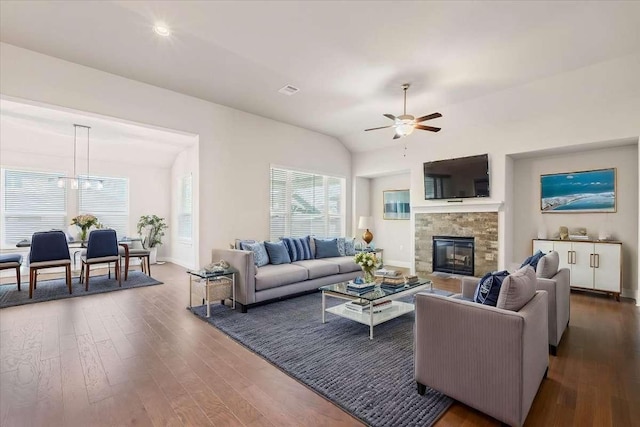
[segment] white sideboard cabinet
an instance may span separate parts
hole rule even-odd
[[[570,268],[570,279],[571,287],[608,293],[614,295],[619,302],[622,283],[622,242],[550,240],[533,239],[533,253],[539,250],[545,253],[554,250],[558,252],[560,261],[560,268]]]

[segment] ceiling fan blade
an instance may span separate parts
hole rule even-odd
[[[416,123],[417,123],[433,119],[441,117],[443,115],[437,112],[435,113],[434,113],[420,117],[416,119]]]
[[[387,126],[377,127],[375,128],[365,129],[365,131],[369,131],[381,129],[388,128],[392,127],[394,125],[391,125]]]
[[[399,134],[395,133],[393,138],[394,140],[397,139],[401,138],[401,136]]]
[[[416,129],[426,130],[434,132],[437,132],[441,130],[441,128],[437,127],[426,126],[417,124],[415,126]]]
[[[394,121],[396,120],[396,117],[394,115],[390,114],[382,114],[386,117]]]

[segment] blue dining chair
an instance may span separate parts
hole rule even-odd
[[[121,288],[121,277],[119,259],[120,259],[116,231],[111,229],[100,229],[92,231],[89,235],[86,252],[81,256],[82,264],[80,280],[85,282],[85,288],[88,292],[89,287],[90,267],[91,265],[115,262],[116,277]]]
[[[15,269],[16,271],[17,288],[19,292],[21,289],[21,279],[20,270],[22,262],[22,255],[13,253],[15,254],[6,254],[0,255],[0,270],[11,269]]]
[[[30,284],[29,295],[32,299],[33,293],[37,286],[37,278],[38,270],[48,268],[61,267],[65,267],[66,273],[66,281],[70,294],[72,293],[71,270],[71,262],[69,250],[64,232],[60,231],[35,232],[32,237],[29,258],[30,275],[29,280]]]

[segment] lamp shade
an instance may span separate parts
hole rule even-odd
[[[369,229],[373,228],[373,217],[369,216],[360,216],[359,219],[358,225],[358,229]]]

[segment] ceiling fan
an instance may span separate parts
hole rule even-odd
[[[434,132],[438,132],[442,129],[438,127],[426,126],[418,123],[437,118],[442,117],[442,114],[438,113],[438,112],[416,118],[414,116],[406,114],[406,99],[407,91],[410,86],[409,84],[403,84],[402,88],[404,92],[404,110],[403,115],[397,117],[391,114],[384,114],[384,116],[394,121],[394,124],[387,126],[365,129],[367,131],[389,128],[394,128],[396,132],[393,139],[397,139],[411,134],[414,129],[426,130]]]

